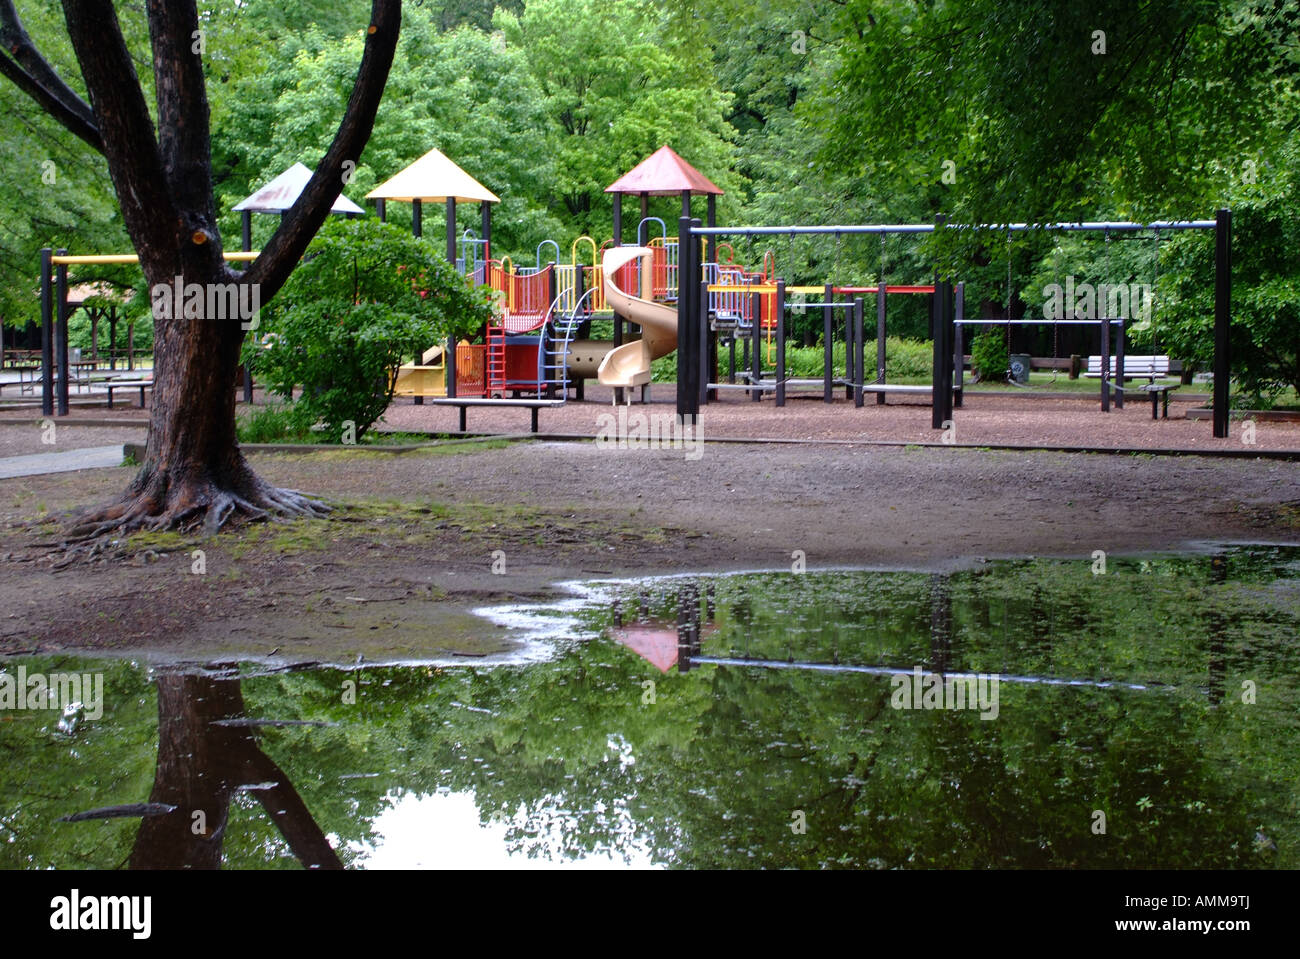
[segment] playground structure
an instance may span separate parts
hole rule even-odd
[[[389,200],[411,202],[414,235],[422,236],[422,203],[445,203],[447,256],[462,274],[495,291],[499,310],[476,336],[453,344],[432,344],[396,374],[394,394],[461,406],[477,404],[531,405],[535,408],[582,398],[587,378],[614,388],[616,404],[635,387],[648,387],[654,361],[677,351],[677,413],[689,421],[723,390],[744,390],[757,402],[770,393],[781,408],[790,388],[818,386],[826,403],[841,385],[858,408],[869,393],[882,405],[890,393],[929,396],[934,429],[945,429],[964,399],[963,331],[970,326],[1090,324],[1099,331],[1100,356],[1095,358],[1102,411],[1124,406],[1124,322],[1121,316],[1081,320],[979,319],[964,316],[964,284],[936,276],[928,284],[890,284],[882,272],[873,285],[788,286],[777,274],[774,254],[768,249],[755,270],[736,263],[733,248],[719,237],[924,234],[946,229],[1017,233],[1032,230],[1091,231],[1105,234],[1160,231],[1215,230],[1214,436],[1227,437],[1228,422],[1231,214],[1221,209],[1214,220],[976,225],[929,224],[725,227],[715,225],[718,188],[666,146],[612,184],[614,236],[600,244],[585,235],[571,243],[569,262],[560,263],[560,245],[550,239],[538,245],[534,265],[517,267],[508,256],[492,256],[490,207],[499,199],[435,149],[370,193],[382,220]],[[928,295],[933,354],[930,384],[890,383],[885,362],[887,303],[889,295]],[[42,264],[43,408],[52,413],[53,369],[68,369],[66,267],[73,263],[134,262],[134,257],[70,257],[45,251]],[[823,376],[799,380],[786,375],[786,315],[791,295],[822,296],[798,306],[822,313]],[[296,165],[240,205],[245,252],[228,258],[250,260],[250,212],[282,212],[291,206],[309,173]],[[680,195],[683,209],[675,237],[661,219],[649,215],[649,196]],[[874,297],[877,317],[875,375],[867,374],[864,324],[866,297]],[[636,245],[623,245],[623,196],[641,197]],[[482,232],[456,231],[457,204],[479,203]],[[614,323],[611,341],[590,338],[592,321],[609,318]],[[691,216],[691,200],[698,194],[708,198],[708,225]],[[842,376],[832,366],[837,336],[846,346]],[[59,376],[59,414],[67,413],[67,375]],[[719,343],[730,347],[726,381],[719,374]],[[334,211],[354,216],[360,210],[340,197]],[[1152,376],[1151,398],[1168,400],[1168,387],[1157,387]],[[738,344],[746,351],[739,368],[735,360]],[[245,399],[251,399],[251,380],[245,379]]]

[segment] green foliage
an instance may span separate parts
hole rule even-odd
[[[265,443],[288,442],[306,439],[310,434],[311,423],[307,421],[303,408],[300,404],[278,403],[260,407],[237,424],[238,439],[240,443]]]
[[[886,359],[887,377],[890,382],[929,382],[932,374],[932,343],[925,341],[886,337]],[[822,347],[800,347],[788,342],[786,352],[786,373],[789,378],[818,378],[824,376],[824,352]],[[653,362],[652,376],[653,382],[675,382],[677,376],[676,353]],[[841,376],[846,368],[846,346],[841,340],[832,345],[832,368]],[[867,369],[873,372],[875,367],[876,345],[873,339],[864,342]],[[764,369],[770,372],[775,361],[768,362],[768,348],[765,342],[760,345]],[[720,371],[725,377],[727,358],[724,351],[720,351]],[[737,367],[741,365],[742,351],[737,349]],[[868,378],[874,380],[874,372]]]
[[[1260,172],[1260,182],[1243,188],[1233,211],[1232,323],[1230,345],[1232,374],[1240,394],[1235,402],[1254,408],[1266,408],[1288,387],[1300,393],[1300,274],[1295,251],[1300,248],[1300,139],[1300,135]],[[1158,297],[1158,334],[1181,356],[1209,370],[1213,354],[1214,299],[1212,234],[1178,236],[1166,245],[1161,266],[1162,274]]]
[[[500,38],[466,26],[440,33],[429,19],[412,10],[404,19],[395,59],[371,137],[344,192],[363,205],[365,193],[436,146],[503,200],[493,211],[495,251],[531,254],[539,240],[562,233],[563,226],[547,211],[547,197],[554,181],[552,161],[543,132],[547,124],[524,51],[507,46]],[[274,58],[232,80],[228,105],[214,117],[214,147],[220,154],[217,192],[224,210],[298,160],[312,168],[330,142],[346,104],[365,40],[359,32],[336,38],[318,29],[287,36]],[[424,205],[424,232],[430,236],[443,236],[442,205]],[[254,247],[262,245],[277,223],[270,217],[254,220]],[[410,204],[389,203],[390,222],[410,228]],[[477,209],[461,207],[457,231],[479,228]],[[237,235],[238,215],[226,214],[222,226],[228,235]]]
[[[711,73],[708,46],[678,44],[656,6],[631,0],[530,0],[520,17],[499,9],[493,21],[504,37],[506,47],[526,59],[546,120],[538,140],[555,164],[549,188],[554,213],[573,231],[600,237],[609,236],[612,213],[604,188],[659,147],[668,143],[730,195],[742,182],[732,171],[734,129],[725,121],[732,97],[720,88]],[[658,215],[678,216],[680,202],[652,209]],[[720,209],[724,217],[734,200],[727,196]]]
[[[1009,366],[1009,357],[1004,329],[990,328],[974,337],[971,344],[971,362],[972,372],[980,381],[999,381],[1005,379]]]
[[[958,4],[902,4],[879,0],[850,0],[842,16],[860,28],[846,31],[840,59],[819,102],[820,116],[833,128],[822,159],[828,163],[861,163],[888,194],[933,190],[948,212],[972,222],[1003,222],[1012,218],[1088,218],[1100,208],[1122,213],[1209,206],[1224,189],[1224,171],[1270,138],[1272,87],[1281,75],[1295,80],[1294,26],[1287,27],[1285,6],[1241,0],[1164,0],[1136,5],[1123,0],[1104,0],[1065,7],[1042,0],[972,0]]]
[[[250,341],[244,358],[270,390],[289,400],[296,385],[303,388],[294,415],[324,426],[323,438],[336,443],[345,437],[349,421],[358,441],[391,403],[395,370],[406,359],[446,337],[466,335],[490,319],[490,297],[449,266],[432,245],[392,225],[359,218],[329,223],[313,242],[305,258],[273,303],[262,311],[261,345]]]

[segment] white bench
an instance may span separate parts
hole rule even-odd
[[[1170,360],[1168,356],[1150,355],[1136,355],[1124,357],[1124,377],[1145,377],[1151,379],[1168,376],[1170,371]],[[1089,356],[1086,377],[1097,378],[1101,377],[1101,356]],[[1109,375],[1114,378],[1116,370],[1116,356],[1110,355]]]
[[[1177,385],[1156,384],[1155,380],[1169,375],[1169,356],[1125,356],[1124,361],[1124,378],[1145,377],[1150,381],[1146,384],[1135,388],[1126,388],[1119,384],[1112,384],[1112,388],[1122,393],[1131,390],[1148,393],[1152,404],[1152,420],[1157,419],[1159,412],[1166,420],[1168,416],[1169,393],[1178,388]],[[1084,376],[1098,378],[1101,374],[1101,356],[1089,356],[1088,361],[1088,370]],[[1110,376],[1115,379],[1116,367],[1116,358],[1113,354],[1110,358]]]

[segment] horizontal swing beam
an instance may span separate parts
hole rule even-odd
[[[933,285],[887,285],[884,291],[888,294],[931,294],[935,291]],[[879,286],[846,286],[844,287],[835,287],[833,292],[851,294],[879,294]]]
[[[946,224],[944,230],[985,230],[995,232],[1059,231],[1072,232],[1128,232],[1152,230],[1182,230],[1215,229],[1216,220],[1186,220],[1182,221],[1155,221],[1147,223],[1124,221],[1110,221],[1032,224],[1027,223],[989,224]],[[911,234],[934,233],[936,228],[935,224],[859,224],[848,225],[764,227],[759,226],[713,227],[692,228],[691,234],[705,236],[818,235],[859,234]]]
[[[708,288],[710,292],[737,292],[771,294],[776,292],[776,284],[724,285],[710,284]],[[933,285],[890,285],[886,284],[886,294],[929,294],[934,292]],[[879,294],[879,286],[841,286],[833,287],[833,292],[839,294]],[[821,286],[786,286],[786,294],[824,294],[825,288]]]
[[[956,325],[990,325],[995,326],[1018,325],[1095,325],[1105,322],[1113,324],[1131,322],[1131,319],[1116,318],[1098,319],[970,319],[953,320]]]

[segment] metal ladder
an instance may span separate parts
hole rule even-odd
[[[491,397],[494,392],[500,392],[504,397],[506,376],[506,331],[504,326],[489,325],[486,338],[487,342],[485,378],[486,396]]]
[[[539,345],[538,356],[538,394],[544,391],[553,392],[557,387],[562,397],[566,399],[569,386],[567,359],[571,352],[570,346],[577,330],[585,319],[583,308],[596,291],[594,287],[585,292],[582,298],[566,311],[563,301],[567,298],[572,299],[572,290],[562,291],[548,311],[551,318],[543,327],[542,341]],[[546,335],[548,325],[552,331],[550,335]]]

